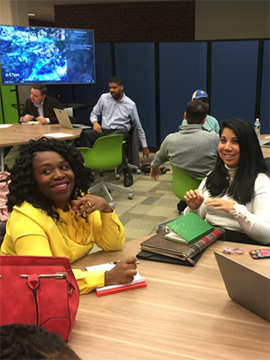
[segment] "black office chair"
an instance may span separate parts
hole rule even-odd
[[[9,172],[7,171],[2,171],[4,172],[0,172],[0,195],[1,199],[0,218],[0,245],[1,245],[5,235],[6,229],[7,220],[9,216],[9,215],[6,203],[6,197],[8,193],[8,186],[7,177],[9,176]]]
[[[123,146],[126,156],[128,163],[128,168],[137,174],[141,174],[140,165],[140,156],[139,158],[140,142],[138,136],[137,130],[135,126],[132,126],[130,131],[129,134],[129,140],[125,142]],[[115,176],[118,180],[121,177],[118,173],[118,168],[115,168]]]
[[[270,157],[266,157],[268,158],[265,158],[265,161],[269,171],[270,171]]]
[[[0,221],[0,247],[2,243],[3,242],[6,231],[6,227],[7,221]]]

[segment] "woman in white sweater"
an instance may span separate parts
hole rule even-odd
[[[222,126],[219,147],[219,155],[215,167],[201,183],[199,189],[191,190],[186,193],[185,200],[188,206],[183,213],[193,212],[204,218],[213,225],[222,226],[226,230],[222,240],[256,244],[270,245],[270,175],[265,161],[256,135],[252,125],[247,121],[240,119],[230,119],[225,121]]]

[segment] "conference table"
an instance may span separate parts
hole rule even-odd
[[[16,124],[0,125],[0,161],[1,171],[4,171],[4,151],[3,147],[13,146],[18,145],[26,144],[30,140],[36,140],[44,136],[51,138],[55,138],[61,140],[67,140],[74,139],[80,136],[82,129],[67,129],[62,127],[58,124],[36,125],[30,125],[20,124]]]
[[[147,287],[98,297],[94,292],[80,297],[80,303],[74,327],[68,345],[84,360],[194,360],[266,360],[270,358],[269,342],[270,338],[270,327],[268,322],[231,300],[228,296],[218,267],[214,255],[214,251],[221,252],[224,247],[235,248],[241,246],[246,252],[242,255],[235,254],[225,255],[265,275],[270,278],[270,259],[253,260],[247,252],[254,245],[240,244],[217,241],[207,249],[194,267],[162,263],[141,259],[137,269],[142,277],[146,278]],[[88,266],[117,261],[129,256],[136,255],[140,250],[140,243],[150,236],[127,242],[121,251],[115,252],[105,252],[101,251],[88,255],[72,264],[73,268],[83,269]]]
[[[269,148],[265,147],[261,147],[263,154],[264,158],[269,157],[270,157],[270,148],[268,147]],[[270,143],[270,136],[269,134],[265,134],[260,136],[260,141],[265,140],[269,141]]]

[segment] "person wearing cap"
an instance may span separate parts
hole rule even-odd
[[[207,114],[206,120],[204,124],[203,125],[204,129],[205,129],[211,132],[213,131],[219,134],[220,127],[217,119]],[[207,92],[203,90],[196,90],[193,94],[191,100],[200,100],[208,104],[209,106],[209,98]],[[187,123],[185,119],[184,119],[182,123],[182,125],[187,125]]]

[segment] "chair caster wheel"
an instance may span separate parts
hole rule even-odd
[[[136,169],[138,170],[135,170],[136,175],[137,174],[141,174],[141,170],[140,169]]]
[[[134,194],[132,193],[131,193],[128,195],[128,199],[133,199],[134,198]]]
[[[120,179],[120,175],[118,174],[116,174],[115,177],[118,181]]]

